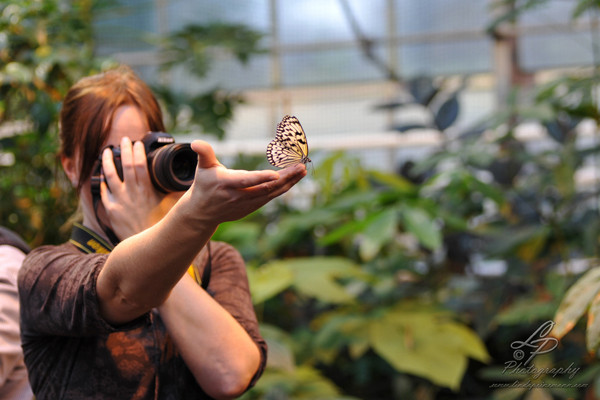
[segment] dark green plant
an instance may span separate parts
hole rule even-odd
[[[75,199],[68,186],[61,179],[54,154],[57,147],[56,124],[61,99],[70,85],[84,75],[99,70],[102,60],[93,56],[93,33],[91,27],[91,17],[95,11],[104,6],[105,2],[80,1],[64,8],[61,1],[48,1],[40,2],[21,0],[0,4],[0,31],[3,36],[3,43],[0,49],[0,125],[18,135],[0,140],[0,151],[14,155],[15,164],[0,167],[2,193],[0,204],[0,222],[19,233],[33,246],[64,241],[66,232],[58,229],[74,210]]]

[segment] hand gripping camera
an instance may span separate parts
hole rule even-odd
[[[192,185],[196,170],[198,156],[191,148],[189,143],[176,144],[172,136],[163,132],[150,132],[142,141],[146,152],[148,169],[151,180],[156,189],[164,193],[187,190]],[[94,165],[91,181],[91,188],[93,197],[100,196],[100,185],[102,178],[102,154]],[[114,163],[119,177],[123,181],[123,174],[120,147],[109,146],[112,150]]]

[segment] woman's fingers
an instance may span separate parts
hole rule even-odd
[[[120,182],[121,181],[118,175],[113,159],[113,151],[109,148],[105,148],[102,154],[102,164],[103,174],[106,180],[106,182],[111,190],[115,189]]]
[[[100,184],[100,193],[102,202],[105,208],[108,208],[110,204],[114,201],[114,199],[111,193],[108,189],[107,185],[105,181],[102,176]]]
[[[200,140],[195,140],[191,142],[191,147],[198,155],[198,168],[206,169],[223,165],[218,161],[212,148],[207,142]]]
[[[251,185],[250,187],[246,187],[245,191],[253,196],[258,197],[265,196],[269,199],[275,198],[284,193],[296,184],[301,179],[306,175],[306,167],[302,164],[297,164],[299,165],[292,166],[280,171],[276,180],[261,182],[255,185]]]
[[[150,178],[147,165],[147,159],[144,146],[141,141],[136,141],[133,145],[133,162],[136,176],[138,182],[147,182]]]
[[[120,145],[121,159],[121,163],[123,174],[123,178],[124,182],[131,183],[136,183],[137,179],[136,174],[136,168],[134,164],[133,146],[131,140],[127,137],[122,137]]]
[[[279,174],[275,171],[268,170],[260,171],[230,170],[226,170],[226,174],[222,177],[226,186],[233,189],[242,189],[251,188],[259,185],[278,180],[280,178]]]

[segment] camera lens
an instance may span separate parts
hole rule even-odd
[[[167,193],[170,192],[187,190],[192,184],[195,174],[197,163],[197,155],[191,148],[190,144],[171,144],[160,147],[147,154],[149,171],[153,184],[162,191]]]
[[[188,181],[193,180],[197,163],[197,156],[195,152],[193,152],[193,157],[187,152],[178,151],[174,155],[171,163],[173,175],[179,180],[182,181]]]

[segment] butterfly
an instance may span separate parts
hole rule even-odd
[[[311,161],[308,155],[308,146],[305,133],[298,119],[293,116],[286,115],[278,125],[275,139],[268,144],[266,154],[268,162],[276,167],[284,168],[291,165],[302,163],[306,164]]]

